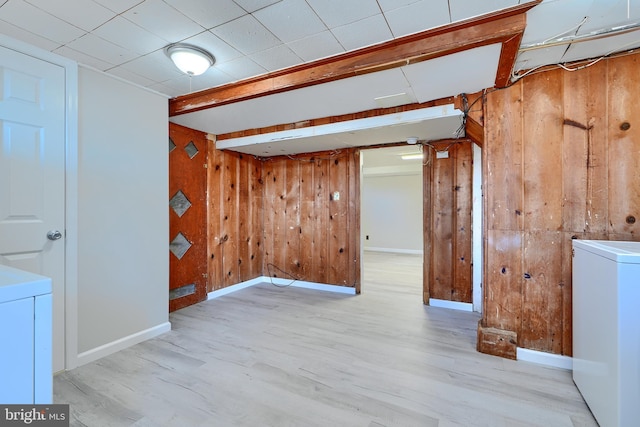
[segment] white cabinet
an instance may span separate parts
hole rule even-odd
[[[640,242],[581,240],[573,240],[573,377],[574,381],[601,427],[613,427],[640,426],[640,312],[637,307],[640,302]]]
[[[52,403],[52,313],[51,280],[45,277],[0,265],[0,344],[0,404],[45,404]]]

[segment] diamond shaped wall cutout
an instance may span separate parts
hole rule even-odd
[[[190,143],[185,146],[185,150],[190,158],[192,159],[197,155],[199,151],[193,142],[192,140]]]
[[[190,202],[180,189],[171,199],[169,202],[170,206],[179,217],[182,217],[183,215],[192,205]]]
[[[174,142],[170,137],[169,140],[169,152],[171,152],[176,148],[176,144]]]
[[[170,251],[180,260],[192,245],[184,236],[180,231],[170,244]]]

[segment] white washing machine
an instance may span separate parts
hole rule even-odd
[[[573,378],[575,383],[601,427],[629,427],[640,426],[640,242],[585,240],[573,240],[574,253],[572,270],[573,278]]]

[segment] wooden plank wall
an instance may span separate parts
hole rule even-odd
[[[482,351],[507,357],[515,357],[515,346],[570,356],[572,352],[571,319],[571,284],[572,238],[640,241],[640,181],[638,177],[640,164],[640,56],[635,54],[601,61],[590,67],[574,72],[555,70],[527,76],[509,89],[488,93],[485,108],[485,137],[483,153],[483,167],[485,203],[485,226],[484,311],[479,328],[478,347]],[[516,337],[507,350],[490,337],[502,330],[505,337]]]
[[[266,158],[263,164],[264,198],[264,274],[268,276],[353,287],[359,292],[360,284],[359,177],[359,151],[351,149],[335,153],[319,153],[289,157]]]
[[[424,183],[424,227],[425,231],[424,248],[424,302],[428,303],[429,298],[468,303],[472,303],[472,266],[471,253],[472,249],[471,230],[473,146],[471,140],[435,143],[433,149],[426,147],[427,153],[423,171]],[[449,158],[436,158],[435,151],[448,151]]]
[[[209,141],[208,150],[208,245],[208,292],[222,288],[261,276],[263,263],[262,236],[263,219],[262,214],[262,162],[250,156],[232,152],[216,150],[214,142]]]

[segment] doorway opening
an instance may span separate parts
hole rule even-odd
[[[360,171],[361,199],[360,217],[361,221],[361,251],[363,284],[376,280],[376,288],[391,292],[404,292],[412,295],[412,300],[418,301],[422,300],[423,284],[423,168],[422,145],[404,145],[362,150]]]

